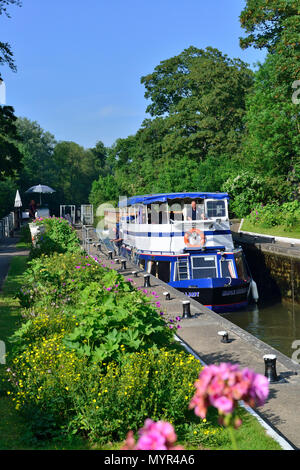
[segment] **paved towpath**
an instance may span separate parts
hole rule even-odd
[[[263,419],[290,443],[295,448],[300,448],[300,365],[292,362],[289,358],[227,320],[226,318],[206,308],[192,298],[190,301],[192,318],[179,321],[180,329],[176,330],[176,335],[192,348],[206,364],[225,362],[237,363],[244,367],[250,367],[258,373],[264,374],[263,354],[275,354],[277,358],[277,372],[282,381],[275,384],[270,384],[270,393],[267,403],[257,410]],[[150,295],[154,291],[153,302],[159,302],[167,320],[173,319],[182,314],[182,301],[188,299],[185,295],[151,275],[151,288],[147,289]],[[114,260],[108,260],[106,249],[102,253],[96,245],[90,245],[90,254],[95,255],[107,265],[119,271],[126,279],[131,278],[136,288],[144,285],[144,273],[128,261],[126,261],[126,270],[122,271],[122,265]],[[226,344],[222,343],[218,334],[219,330],[226,330],[229,334],[230,342]],[[171,295],[171,300],[166,300],[163,294],[167,290]],[[132,274],[132,270],[138,270],[138,278]]]

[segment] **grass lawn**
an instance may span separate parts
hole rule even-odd
[[[21,414],[16,411],[14,405],[7,395],[6,390],[6,383],[3,378],[3,373],[9,365],[9,356],[8,365],[0,365],[0,450],[24,449],[67,450],[111,450],[120,449],[122,442],[116,442],[105,445],[94,444],[81,437],[75,437],[68,439],[49,442],[39,442],[33,438]],[[28,256],[15,256],[12,260],[9,272],[0,295],[0,339],[5,342],[9,354],[10,346],[6,339],[16,330],[20,322],[20,306],[15,294],[22,284],[22,275],[26,267]],[[198,418],[187,424],[179,438],[179,442],[188,450],[199,450],[203,449],[220,450],[232,449],[230,437],[227,430],[217,425],[217,418],[215,414],[208,420],[210,424],[205,431]],[[243,409],[241,409],[240,416],[243,422],[242,426],[236,431],[237,444],[239,449],[248,450],[280,450],[280,446],[268,436],[257,420]]]
[[[288,230],[282,226],[279,225],[271,228],[267,228],[261,227],[259,224],[255,225],[251,224],[248,220],[244,220],[241,229],[243,231],[258,233],[266,235],[282,237],[293,238],[299,238],[300,240],[300,226]]]

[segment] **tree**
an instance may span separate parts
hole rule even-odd
[[[57,177],[57,168],[53,157],[53,153],[56,142],[54,137],[51,133],[44,131],[36,121],[31,121],[26,118],[18,118],[16,122],[17,130],[21,140],[19,147],[23,155],[22,161],[23,169],[20,174],[21,188],[22,190],[26,190],[31,186],[39,184],[54,185]]]
[[[285,94],[291,94],[291,86],[293,81],[299,79],[300,65],[300,5],[298,0],[247,0],[246,5],[240,16],[241,24],[248,36],[240,39],[240,45],[244,49],[250,46],[257,48],[267,48],[270,54],[277,54],[278,58],[275,65],[277,73],[274,78],[277,85],[285,83]]]
[[[13,108],[9,106],[0,106],[0,176],[0,180],[7,177],[15,175],[17,170],[21,169],[21,163],[22,155],[16,144],[19,139],[19,137],[15,123],[16,123],[16,119]]]
[[[10,211],[13,210],[14,206],[15,195],[16,193],[17,187],[15,179],[10,177],[8,177],[0,180],[0,218],[1,218],[9,214]]]
[[[18,140],[17,130],[15,124],[16,119],[13,108],[9,106],[0,106],[0,180],[10,176],[15,175],[16,171],[20,169],[22,156],[15,142]],[[6,64],[14,71],[16,71],[16,69],[13,58],[13,54],[10,46],[8,43],[0,41],[0,66]],[[3,14],[10,18],[7,7],[13,4],[20,6],[20,0],[0,0],[0,16]],[[3,81],[0,72],[0,84]]]
[[[53,155],[57,168],[59,169],[57,183],[60,193],[59,193],[62,203],[69,204],[82,204],[87,203],[93,180],[97,179],[104,171],[106,159],[106,150],[102,142],[98,142],[95,148],[91,149],[85,149],[74,142],[62,141],[55,146]]]
[[[16,67],[14,62],[13,55],[10,45],[6,42],[1,42],[0,40],[0,65],[8,64],[11,70],[16,71]],[[18,0],[0,0],[0,16],[3,14],[10,18],[10,17],[7,6],[15,4],[13,5],[21,6],[21,2]],[[1,78],[1,73],[0,75],[0,80]]]
[[[248,0],[240,17],[241,25],[248,35],[240,40],[242,49],[251,46],[258,48],[267,48],[269,53],[265,62],[256,73],[253,90],[247,101],[247,113],[246,117],[247,131],[243,154],[248,165],[255,171],[265,175],[267,183],[273,186],[276,201],[284,201],[288,198],[298,198],[300,193],[300,119],[299,107],[292,100],[293,88],[300,76],[300,35],[300,3],[295,0]]]
[[[273,52],[282,48],[283,44],[294,49],[299,48],[299,28],[300,20],[299,16],[300,10],[300,6],[298,0],[247,0],[246,5],[240,16],[241,25],[248,34],[245,38],[240,38],[240,46],[244,49],[250,46],[257,48],[267,48],[269,52]]]
[[[244,129],[243,118],[245,111],[245,97],[252,84],[252,73],[248,66],[239,59],[230,59],[219,51],[210,47],[205,50],[190,47],[177,56],[161,62],[155,69],[153,73],[143,77],[141,81],[145,86],[146,90],[145,97],[152,100],[146,110],[152,117],[163,117],[165,135],[161,143],[163,153],[167,156],[186,156],[198,162],[204,161],[209,155],[232,155],[239,148]]]

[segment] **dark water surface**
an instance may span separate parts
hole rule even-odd
[[[295,350],[291,348],[292,344],[294,340],[300,340],[300,306],[287,303],[278,303],[270,304],[265,304],[249,305],[245,310],[224,314],[224,317],[244,330],[273,347],[290,358]]]

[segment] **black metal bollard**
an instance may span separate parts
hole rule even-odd
[[[229,343],[229,339],[228,334],[226,331],[220,331],[219,330],[218,335],[222,336],[221,342],[224,343]]]
[[[123,259],[121,261],[121,270],[126,270],[126,261],[127,260]]]
[[[183,311],[183,316],[182,318],[184,319],[191,318],[190,305],[190,301],[186,300],[188,301],[182,301]]]
[[[168,292],[164,292],[163,295],[165,296],[165,300],[170,300],[170,293]]]
[[[112,251],[108,251],[108,259],[112,259],[112,256],[113,252]]]
[[[279,378],[276,371],[276,361],[277,357],[272,354],[268,354],[263,356],[265,364],[265,375],[270,383],[274,383],[278,381],[280,379]]]
[[[119,259],[117,258],[115,258],[114,261],[116,264],[119,264]]]
[[[151,287],[150,280],[150,274],[144,274],[144,287]]]
[[[138,271],[132,271],[132,275],[135,277],[138,277]]]

